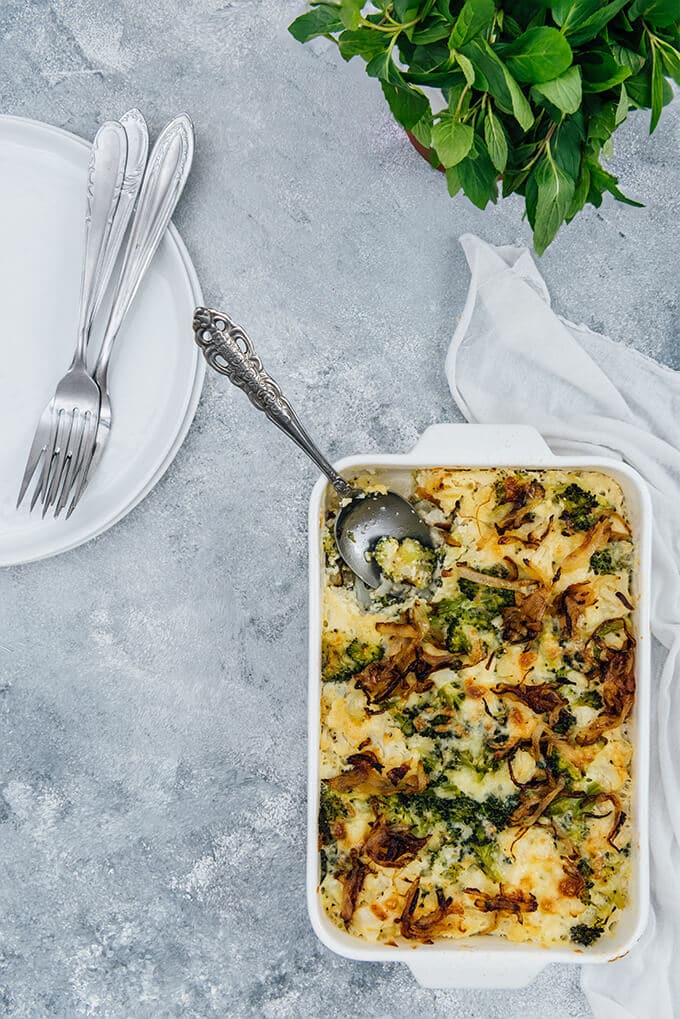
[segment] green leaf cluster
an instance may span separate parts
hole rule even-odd
[[[680,3],[676,0],[380,0],[311,0],[310,9],[295,20],[289,30],[301,43],[322,35],[336,42],[344,59],[363,58],[368,75],[378,79],[395,120],[430,150],[433,166],[443,165],[452,197],[462,191],[481,210],[498,199],[500,175],[503,197],[515,192],[523,196],[537,251],[542,254],[564,222],[568,222],[588,203],[599,208],[605,194],[637,206],[619,190],[618,181],[601,163],[611,154],[612,136],[633,107],[650,109],[650,132],[656,128],[664,105],[673,97],[668,78],[680,83]],[[444,104],[433,112],[429,89],[440,90]]]

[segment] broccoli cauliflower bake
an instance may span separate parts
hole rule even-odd
[[[325,522],[321,708],[320,893],[325,912],[338,927],[369,941],[395,945],[487,934],[538,945],[588,946],[607,933],[628,901],[630,879],[631,714],[635,690],[632,576],[635,553],[621,489],[613,479],[596,471],[424,469],[414,473],[409,497],[432,530],[432,549],[410,539],[381,538],[373,552],[383,583],[371,592],[342,564],[332,535],[337,504],[329,506]],[[384,490],[378,474],[354,479],[367,490]]]

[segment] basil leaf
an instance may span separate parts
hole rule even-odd
[[[581,73],[579,67],[571,67],[557,78],[533,86],[532,92],[543,96],[563,113],[572,114],[578,110],[581,104],[582,98]]]
[[[389,49],[389,37],[384,33],[377,32],[367,27],[363,27],[353,31],[347,30],[341,33],[338,39],[338,46],[342,57],[347,61],[357,54],[368,61],[378,54]]]
[[[526,131],[533,125],[534,119],[532,110],[519,86],[503,63],[484,38],[474,40],[465,47],[465,54],[473,64],[476,73],[475,87],[491,93],[501,111],[513,113],[522,128]],[[477,79],[483,77],[483,84]]]
[[[601,5],[600,0],[555,0],[549,5],[556,24],[560,26],[565,34],[575,29],[600,9]]]
[[[651,106],[650,135],[657,126],[663,107],[663,84],[664,80],[662,62],[658,51],[656,47],[652,46]]]
[[[630,199],[621,192],[618,187],[618,178],[607,172],[597,162],[591,161],[588,164],[591,179],[591,183],[595,185],[600,193],[606,190],[610,193],[618,200],[626,204],[639,208],[645,207],[642,204]]]
[[[562,22],[562,29],[566,34],[572,47],[594,39],[611,20],[619,13],[630,0],[613,0],[607,4],[595,3],[590,0],[578,2],[571,4],[567,17],[566,24]]]
[[[291,35],[299,42],[306,42],[316,37],[326,35],[341,30],[343,25],[338,13],[338,9],[320,6],[296,18],[288,28]]]
[[[468,155],[473,144],[475,134],[473,128],[469,125],[461,123],[449,114],[443,114],[432,130],[432,141],[441,162],[447,168],[457,165]]]
[[[617,104],[611,101],[593,108],[587,131],[587,144],[591,150],[599,151],[604,143],[610,138],[616,127],[616,116]]]
[[[484,29],[492,22],[495,12],[494,0],[466,0],[454,24],[449,41],[450,49],[458,49],[467,43]]]
[[[419,9],[419,0],[394,0],[394,12],[398,20],[402,23],[406,23],[414,19],[418,13]]]
[[[630,99],[638,108],[650,108],[652,104],[652,75],[651,60],[644,70],[636,75],[626,79],[626,88]],[[664,107],[673,99],[673,89],[664,77],[662,81],[662,97]]]
[[[497,173],[484,143],[475,133],[469,155],[454,167],[458,172],[462,187],[467,197],[480,209],[484,209],[489,201],[496,202],[498,195]]]
[[[631,74],[636,74],[645,66],[645,58],[637,52],[626,48],[615,43],[610,43],[610,48],[612,55],[617,63],[622,66],[631,68]]]
[[[415,125],[423,118],[430,107],[428,99],[421,93],[408,87],[396,86],[387,81],[383,80],[381,86],[384,94],[395,120],[407,130],[412,130]]]
[[[581,151],[582,133],[579,125],[573,117],[566,117],[557,129],[550,145],[553,160],[571,179],[576,180],[579,174],[581,159]]]
[[[511,97],[506,81],[504,65],[484,38],[471,40],[462,50],[464,56],[470,61],[476,73],[475,82],[475,87],[483,91],[488,91],[508,110],[512,110]]]
[[[510,73],[507,68],[504,68],[504,74],[506,85],[510,93],[512,109],[513,114],[522,128],[527,132],[534,123],[534,117],[530,105],[521,90],[519,86]]]
[[[582,56],[580,64],[582,76],[582,87],[584,92],[595,93],[605,91],[619,84],[631,76],[631,68],[619,65],[609,51],[603,48],[589,50]]]
[[[463,54],[453,50],[453,55],[456,59],[464,75],[468,85],[472,87],[475,81],[475,70],[470,60]]]
[[[558,76],[569,67],[572,61],[572,51],[570,45],[557,28],[544,26],[529,29],[517,39],[503,48],[502,54],[512,75],[520,81],[530,83],[542,83]]]
[[[666,43],[662,40],[658,40],[661,50],[661,54],[665,71],[680,86],[680,53],[669,44]]]
[[[412,126],[411,133],[418,142],[426,148],[431,147],[431,134],[433,123],[432,112],[428,102],[427,109],[419,121]]]
[[[677,0],[634,0],[629,11],[629,17],[633,20],[641,18],[658,27],[665,27],[673,24],[678,21],[678,5]]]
[[[462,189],[462,180],[459,166],[455,166],[446,170],[446,174],[447,188],[450,196],[453,197]]]
[[[340,6],[339,15],[343,25],[350,30],[355,30],[359,27],[361,19],[361,10],[366,0],[340,0]]]
[[[491,109],[489,109],[484,121],[484,139],[492,162],[497,171],[502,174],[507,164],[508,156],[508,147],[506,135],[502,125]]]
[[[616,108],[615,115],[615,127],[618,127],[621,123],[627,119],[629,106],[628,96],[625,84],[622,83],[619,101]]]
[[[378,54],[369,61],[366,66],[366,72],[369,76],[378,78],[395,84],[404,85],[404,80],[399,70],[392,60],[391,51],[387,50]]]
[[[426,45],[443,40],[448,38],[450,33],[450,24],[442,18],[437,18],[432,21],[430,25],[421,29],[415,28],[411,39],[415,44],[422,45]]]
[[[569,223],[584,206],[587,201],[591,186],[591,179],[589,167],[584,160],[577,181],[575,191],[565,216],[566,223]]]
[[[554,238],[570,207],[575,191],[575,181],[546,154],[538,163],[534,173],[537,190],[534,236],[534,246],[538,254],[542,254]]]

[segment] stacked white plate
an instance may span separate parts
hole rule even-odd
[[[85,188],[90,143],[58,128],[19,118],[0,117],[0,410],[0,567],[31,561],[69,550],[106,530],[138,504],[164,474],[176,454],[193,420],[203,381],[205,363],[192,339],[193,307],[203,303],[197,276],[177,231],[172,226],[164,238],[119,335],[112,359],[109,379],[114,419],[109,446],[76,511],[70,519],[41,518],[39,506],[30,515],[27,498],[18,511],[15,504],[27,454],[39,416],[72,358],[76,336],[84,239]],[[101,324],[93,333],[94,342],[101,336]]]

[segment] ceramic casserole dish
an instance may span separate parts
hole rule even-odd
[[[526,985],[549,963],[597,964],[624,956],[643,931],[648,915],[648,770],[649,748],[649,596],[651,541],[651,505],[645,485],[635,471],[617,459],[555,457],[536,430],[521,426],[442,424],[428,428],[411,452],[404,455],[375,455],[346,458],[335,465],[347,478],[362,470],[377,471],[389,478],[409,478],[415,469],[442,468],[597,471],[613,479],[623,490],[634,549],[634,600],[633,627],[637,644],[635,659],[635,701],[629,724],[633,747],[631,816],[630,883],[628,900],[611,935],[587,946],[561,944],[547,947],[483,935],[460,938],[434,938],[430,944],[389,944],[366,941],[336,926],[325,913],[320,896],[319,818],[320,772],[322,594],[324,587],[323,529],[329,486],[322,478],[311,495],[309,522],[310,602],[309,676],[307,898],[312,928],[323,943],[337,954],[362,961],[406,962],[421,985],[434,988],[461,987],[512,988]]]

